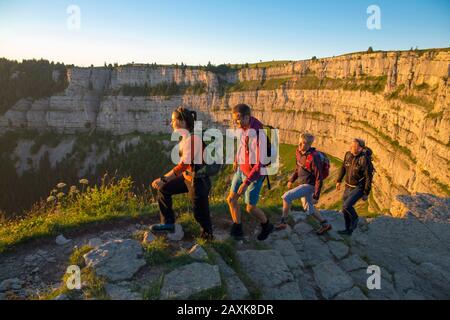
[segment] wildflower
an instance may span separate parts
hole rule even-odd
[[[49,196],[47,199],[47,202],[52,202],[56,200],[57,199],[53,196]]]
[[[76,186],[71,186],[70,189],[70,193],[78,193],[79,192]]]
[[[62,192],[59,193],[55,196],[59,199],[63,197],[64,197],[65,194]]]
[[[88,185],[89,183],[90,182],[86,179],[83,179],[79,180],[80,185],[81,184]]]
[[[66,185],[66,184],[62,182],[57,184],[57,188],[61,189],[65,187]]]

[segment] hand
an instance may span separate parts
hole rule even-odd
[[[242,183],[237,193],[238,197],[239,197],[246,192],[246,191],[248,187],[248,185],[247,185],[243,183]]]
[[[362,198],[363,201],[367,201],[368,200],[368,196],[367,195],[363,195]]]
[[[151,185],[154,189],[159,190],[164,184],[164,182],[159,178],[158,178],[154,180]]]
[[[234,193],[230,199],[232,202],[237,202],[240,196],[240,194],[238,193]]]
[[[339,183],[336,183],[336,188],[339,192],[341,188],[341,183],[337,182]]]
[[[293,184],[293,183],[289,181],[287,184],[287,188],[291,189]]]

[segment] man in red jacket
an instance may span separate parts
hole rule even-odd
[[[320,157],[316,149],[312,147],[314,140],[314,136],[308,133],[303,133],[299,140],[299,145],[296,151],[296,168],[287,185],[290,190],[285,193],[282,197],[283,201],[283,215],[280,223],[276,228],[281,229],[287,225],[285,220],[290,212],[292,202],[297,199],[301,199],[304,208],[307,214],[315,217],[320,223],[320,227],[316,234],[321,235],[330,230],[331,226],[321,215],[319,211],[315,209],[314,205],[318,202],[323,183],[323,175]],[[299,186],[292,188],[293,184],[297,180],[299,180]]]
[[[227,200],[232,218],[234,223],[229,234],[236,240],[242,240],[244,235],[242,227],[240,210],[238,200],[243,194],[245,199],[247,213],[251,214],[257,218],[261,224],[261,231],[256,238],[261,241],[265,240],[274,229],[274,227],[269,221],[263,211],[257,207],[260,193],[265,176],[260,174],[262,167],[260,151],[261,140],[266,138],[263,132],[263,126],[261,122],[255,118],[251,116],[251,110],[249,106],[245,104],[238,104],[233,108],[232,113],[233,121],[241,131],[240,142],[240,146],[235,160],[234,167],[235,173],[232,180],[231,189]]]

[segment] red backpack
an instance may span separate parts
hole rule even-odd
[[[329,175],[330,171],[330,161],[328,157],[322,152],[315,150],[311,153],[310,153],[306,159],[305,164],[305,169],[310,172],[312,172],[311,168],[311,164],[315,155],[319,155],[318,156],[320,163],[322,174],[322,179],[326,179]]]

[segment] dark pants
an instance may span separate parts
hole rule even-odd
[[[344,215],[346,230],[350,230],[352,225],[352,221],[356,220],[358,217],[356,210],[355,211],[354,206],[358,200],[360,200],[363,196],[363,190],[361,186],[354,187],[350,187],[346,185],[343,197],[343,206],[342,211]]]
[[[179,194],[188,193],[193,205],[193,210],[195,219],[206,232],[212,233],[212,226],[209,208],[209,202],[208,198],[211,187],[211,183],[209,178],[195,178],[192,183],[187,181],[181,176],[180,176],[164,184],[162,188],[159,189],[158,194],[158,202],[160,210],[162,223],[171,224],[175,224],[175,214],[173,210],[172,196]]]

